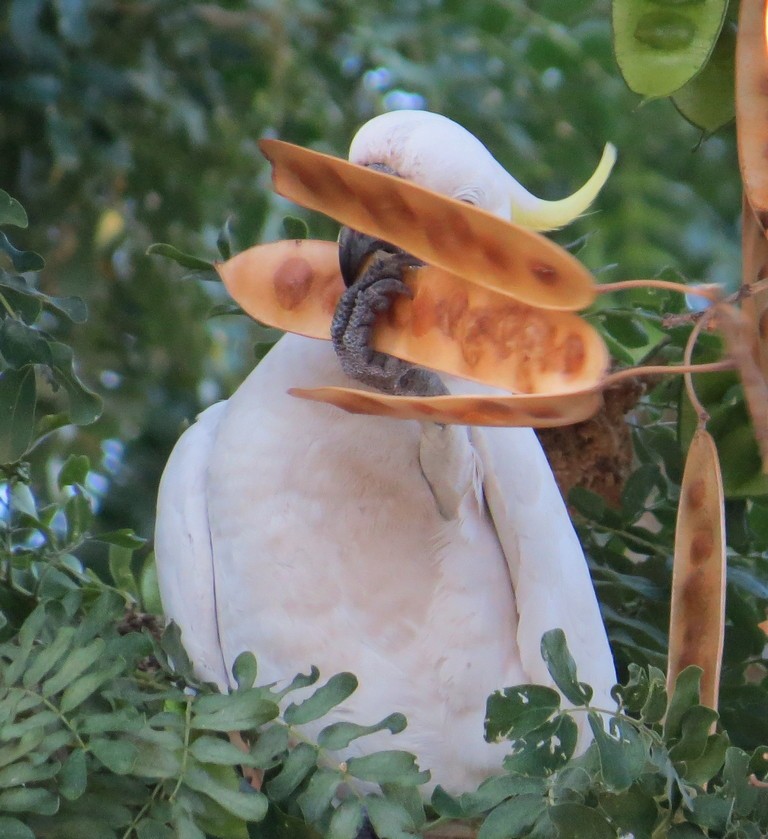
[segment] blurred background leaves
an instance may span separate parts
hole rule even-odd
[[[475,4],[445,2],[250,2],[192,3],[175,0],[9,0],[0,14],[0,185],[23,204],[35,224],[19,239],[24,247],[47,255],[42,291],[56,295],[80,295],[92,312],[86,327],[57,326],[60,339],[73,341],[82,377],[105,397],[104,417],[73,440],[69,432],[50,440],[38,457],[60,459],[73,448],[91,455],[100,518],[107,527],[131,525],[147,537],[151,531],[155,489],[160,470],[181,426],[212,401],[228,394],[253,361],[249,325],[239,319],[204,319],[209,306],[222,301],[220,288],[177,283],[166,262],[143,255],[151,241],[172,242],[181,249],[213,259],[217,232],[229,217],[235,248],[282,236],[281,219],[288,212],[304,214],[272,195],[255,141],[268,134],[342,155],[358,124],[386,108],[425,107],[448,114],[476,133],[520,180],[546,198],[564,195],[590,173],[606,139],[618,144],[621,159],[600,203],[601,211],[559,235],[562,242],[580,241],[579,256],[605,278],[640,277],[666,269],[732,286],[736,284],[736,223],[739,195],[732,131],[726,130],[699,146],[700,132],[677,117],[669,100],[644,103],[620,79],[613,54],[608,3],[492,1]],[[310,217],[312,236],[334,236],[334,226],[324,218]]]

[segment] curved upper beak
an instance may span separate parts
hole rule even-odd
[[[363,272],[373,255],[382,251],[389,253],[402,253],[401,249],[376,237],[364,234],[344,226],[340,230],[338,239],[339,247],[339,261],[341,273],[346,287],[351,287]]]

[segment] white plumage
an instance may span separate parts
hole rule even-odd
[[[160,587],[167,616],[179,624],[186,647],[200,676],[228,689],[231,663],[243,649],[256,653],[262,682],[286,680],[316,664],[325,678],[345,669],[358,675],[360,689],[328,718],[306,727],[310,736],[336,718],[372,724],[395,710],[406,714],[410,725],[394,739],[387,731],[354,742],[346,755],[397,747],[414,752],[433,780],[454,792],[469,789],[500,768],[505,746],[483,742],[485,699],[495,689],[525,682],[552,684],[538,650],[544,630],[563,627],[582,679],[596,687],[595,704],[605,705],[615,678],[612,659],[582,552],[539,442],[530,429],[469,429],[347,414],[332,407],[291,397],[285,392],[290,386],[357,385],[342,373],[330,343],[289,335],[283,337],[229,400],[207,409],[180,439],[164,472],[158,502],[156,550]],[[406,177],[498,212],[511,201],[499,196],[498,164],[475,138],[447,119],[420,112],[396,112],[369,122],[357,135],[350,150],[353,161],[385,163]],[[481,392],[480,386],[446,378],[451,391]],[[423,143],[425,120],[432,139]]]

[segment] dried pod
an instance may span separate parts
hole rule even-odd
[[[728,355],[735,364],[742,382],[745,398],[753,425],[754,434],[760,450],[764,473],[768,474],[768,384],[755,361],[752,351],[752,325],[748,316],[732,305],[720,304],[716,310],[717,325],[724,338]]]
[[[763,229],[758,222],[749,203],[745,198],[743,207],[742,240],[742,281],[744,286],[751,286],[768,278],[768,240]],[[764,379],[768,382],[768,287],[745,297],[742,304],[742,310],[751,323],[753,342],[753,353],[757,359]]]
[[[678,674],[688,665],[699,665],[703,670],[701,685],[701,703],[717,710],[717,704],[724,635],[726,566],[723,486],[717,452],[713,438],[705,429],[698,429],[694,435],[688,452],[681,490],[676,529],[669,639],[667,690],[672,693]]]
[[[768,44],[766,40],[766,5],[760,0],[744,0],[740,5],[736,54],[736,117],[738,152],[742,178],[747,198],[763,231],[768,228],[768,167],[765,156],[765,150],[768,143],[768,84]]]
[[[529,305],[558,310],[575,310],[589,305],[596,295],[593,277],[581,263],[560,247],[544,237],[468,204],[433,192],[408,181],[333,157],[276,140],[262,140],[259,147],[273,166],[273,184],[275,191],[301,205],[324,213],[352,228],[394,244],[430,264],[455,274],[474,284],[499,291]]]
[[[597,388],[580,391],[541,395],[486,396],[464,395],[429,397],[394,396],[349,388],[325,387],[312,389],[293,388],[288,392],[302,398],[334,405],[351,413],[364,414],[449,424],[488,426],[553,427],[572,424],[586,419],[596,414],[602,403],[602,394]]]
[[[373,346],[398,358],[485,384],[520,393],[559,393],[590,388],[602,380],[608,365],[608,353],[597,331],[573,313],[536,309],[482,287],[472,285],[438,267],[426,266],[404,272],[404,278],[414,297],[398,296],[388,314],[381,317],[374,332]],[[217,267],[230,294],[246,312],[259,321],[292,332],[328,339],[333,311],[344,288],[338,269],[338,247],[333,243],[308,240],[294,240],[253,247]]]

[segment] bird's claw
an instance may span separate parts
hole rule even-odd
[[[384,392],[399,395],[435,396],[448,394],[447,390],[437,374],[373,349],[371,345],[376,318],[390,309],[397,294],[413,297],[413,293],[401,278],[403,268],[414,265],[414,258],[404,253],[390,254],[381,252],[358,280],[344,292],[338,303],[331,326],[331,339],[343,370],[350,377]]]

